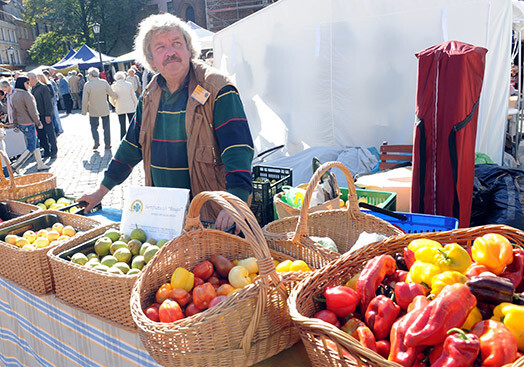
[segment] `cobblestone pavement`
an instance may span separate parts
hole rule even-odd
[[[102,145],[96,150],[92,150],[94,143],[90,130],[89,117],[81,115],[80,110],[74,110],[71,114],[60,113],[61,120],[64,131],[57,139],[58,151],[57,158],[53,160],[47,158],[43,161],[52,168],[48,171],[57,175],[57,187],[63,189],[66,196],[79,197],[85,193],[89,193],[97,189],[103,177],[103,173],[117,149],[120,141],[120,127],[117,115],[113,111],[110,115],[111,138],[112,150],[104,150],[103,131],[101,120],[98,129]],[[116,187],[102,200],[102,207],[110,208],[123,209],[125,189],[131,185],[144,185],[144,176],[142,164],[138,164],[134,169],[131,175],[123,184]],[[19,171],[20,174],[33,173],[37,172],[36,163],[32,156]]]

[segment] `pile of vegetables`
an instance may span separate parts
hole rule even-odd
[[[488,366],[496,367],[512,363],[524,353],[524,296],[520,293],[524,287],[524,250],[498,234],[490,233],[475,239],[469,251],[455,243],[443,244],[427,239],[415,239],[404,249],[402,254],[376,256],[367,262],[362,271],[354,276],[344,285],[326,287],[323,292],[324,297],[315,298],[326,307],[313,316],[334,325],[359,341],[362,345],[403,366],[451,366],[455,367]],[[336,351],[337,347],[327,343],[328,347]],[[351,357],[344,349],[344,356]]]

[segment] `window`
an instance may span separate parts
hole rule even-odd
[[[167,12],[173,14],[173,1],[168,1],[167,4]]]
[[[188,6],[185,12],[185,19],[186,21],[190,21],[195,22],[195,12],[193,7],[192,6]]]

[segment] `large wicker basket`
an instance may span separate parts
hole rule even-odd
[[[97,315],[103,317],[130,328],[137,328],[130,313],[129,302],[132,289],[138,275],[122,275],[103,272],[71,262],[60,257],[61,253],[101,235],[111,228],[119,229],[119,222],[94,229],[68,242],[58,246],[48,251],[48,256],[51,266],[55,283],[55,289],[56,297],[68,303]]]
[[[387,222],[372,215],[363,213],[359,209],[356,191],[350,171],[346,166],[339,162],[328,162],[319,167],[310,180],[299,216],[294,216],[280,219],[266,225],[262,230],[270,248],[303,260],[315,268],[319,268],[326,265],[331,261],[339,257],[341,253],[347,252],[355,243],[362,232],[377,233],[389,236],[402,234],[401,230]],[[320,211],[308,214],[307,212],[314,189],[323,174],[333,167],[341,169],[345,175],[348,183],[348,209],[339,209]],[[311,236],[330,237],[336,244],[340,253],[334,252],[324,248],[308,237]]]
[[[401,366],[396,363],[388,361],[376,353],[362,346],[358,341],[334,326],[312,317],[316,312],[323,308],[314,298],[321,296],[326,286],[344,284],[355,274],[361,271],[366,262],[376,256],[400,252],[415,238],[427,238],[443,243],[457,243],[465,248],[469,248],[477,237],[490,233],[498,233],[519,245],[524,246],[524,232],[508,226],[498,225],[486,225],[486,226],[431,233],[420,233],[402,236],[391,237],[383,241],[374,243],[351,254],[344,255],[324,268],[317,271],[297,285],[288,299],[288,304],[291,316],[300,333],[301,337],[313,366],[323,367],[330,366],[354,366],[358,365],[382,367],[387,366]],[[510,366],[516,367],[524,365],[524,356]],[[326,340],[336,342],[336,347],[328,348]],[[342,347],[355,359],[344,357]]]
[[[51,269],[47,255],[46,255],[50,248],[58,245],[27,251],[0,240],[0,257],[6,259],[0,269],[0,275],[13,281],[37,293],[46,294],[54,291],[54,284]],[[2,229],[36,218],[45,214],[54,214],[58,216],[60,222],[65,225],[70,225],[78,231],[87,231],[101,224],[98,221],[78,215],[52,210],[47,210],[31,213],[0,224],[0,229]],[[77,233],[72,239],[79,235]],[[66,244],[69,240],[64,241]]]
[[[56,176],[52,173],[34,173],[21,176],[15,177],[6,154],[0,149],[0,160],[5,160],[10,179],[6,178],[1,169],[0,170],[0,200],[13,199],[13,200],[21,198],[55,188],[56,188],[57,184]]]
[[[286,299],[293,286],[306,275],[302,272],[278,274],[257,221],[247,205],[239,199],[227,193],[219,192],[202,192],[195,197],[190,206],[184,233],[165,245],[145,267],[135,284],[131,298],[131,312],[139,328],[139,334],[146,349],[157,362],[165,366],[242,366],[251,365],[274,355],[298,342],[298,334],[292,323],[287,310]],[[191,269],[214,254],[220,254],[232,260],[252,256],[257,257],[260,275],[256,282],[244,288],[213,308],[173,323],[158,323],[150,320],[143,314],[143,309],[153,302],[155,293],[159,286],[169,280],[176,267]],[[202,205],[207,202],[217,203],[229,213],[245,235],[245,239],[218,230],[204,229],[200,222],[199,215]]]

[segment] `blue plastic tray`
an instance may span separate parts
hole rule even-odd
[[[446,231],[456,229],[458,228],[458,219],[451,217],[431,215],[413,213],[395,212],[404,215],[408,218],[405,221],[394,218],[388,215],[366,210],[361,211],[371,214],[389,222],[405,231],[407,233],[436,232]]]

